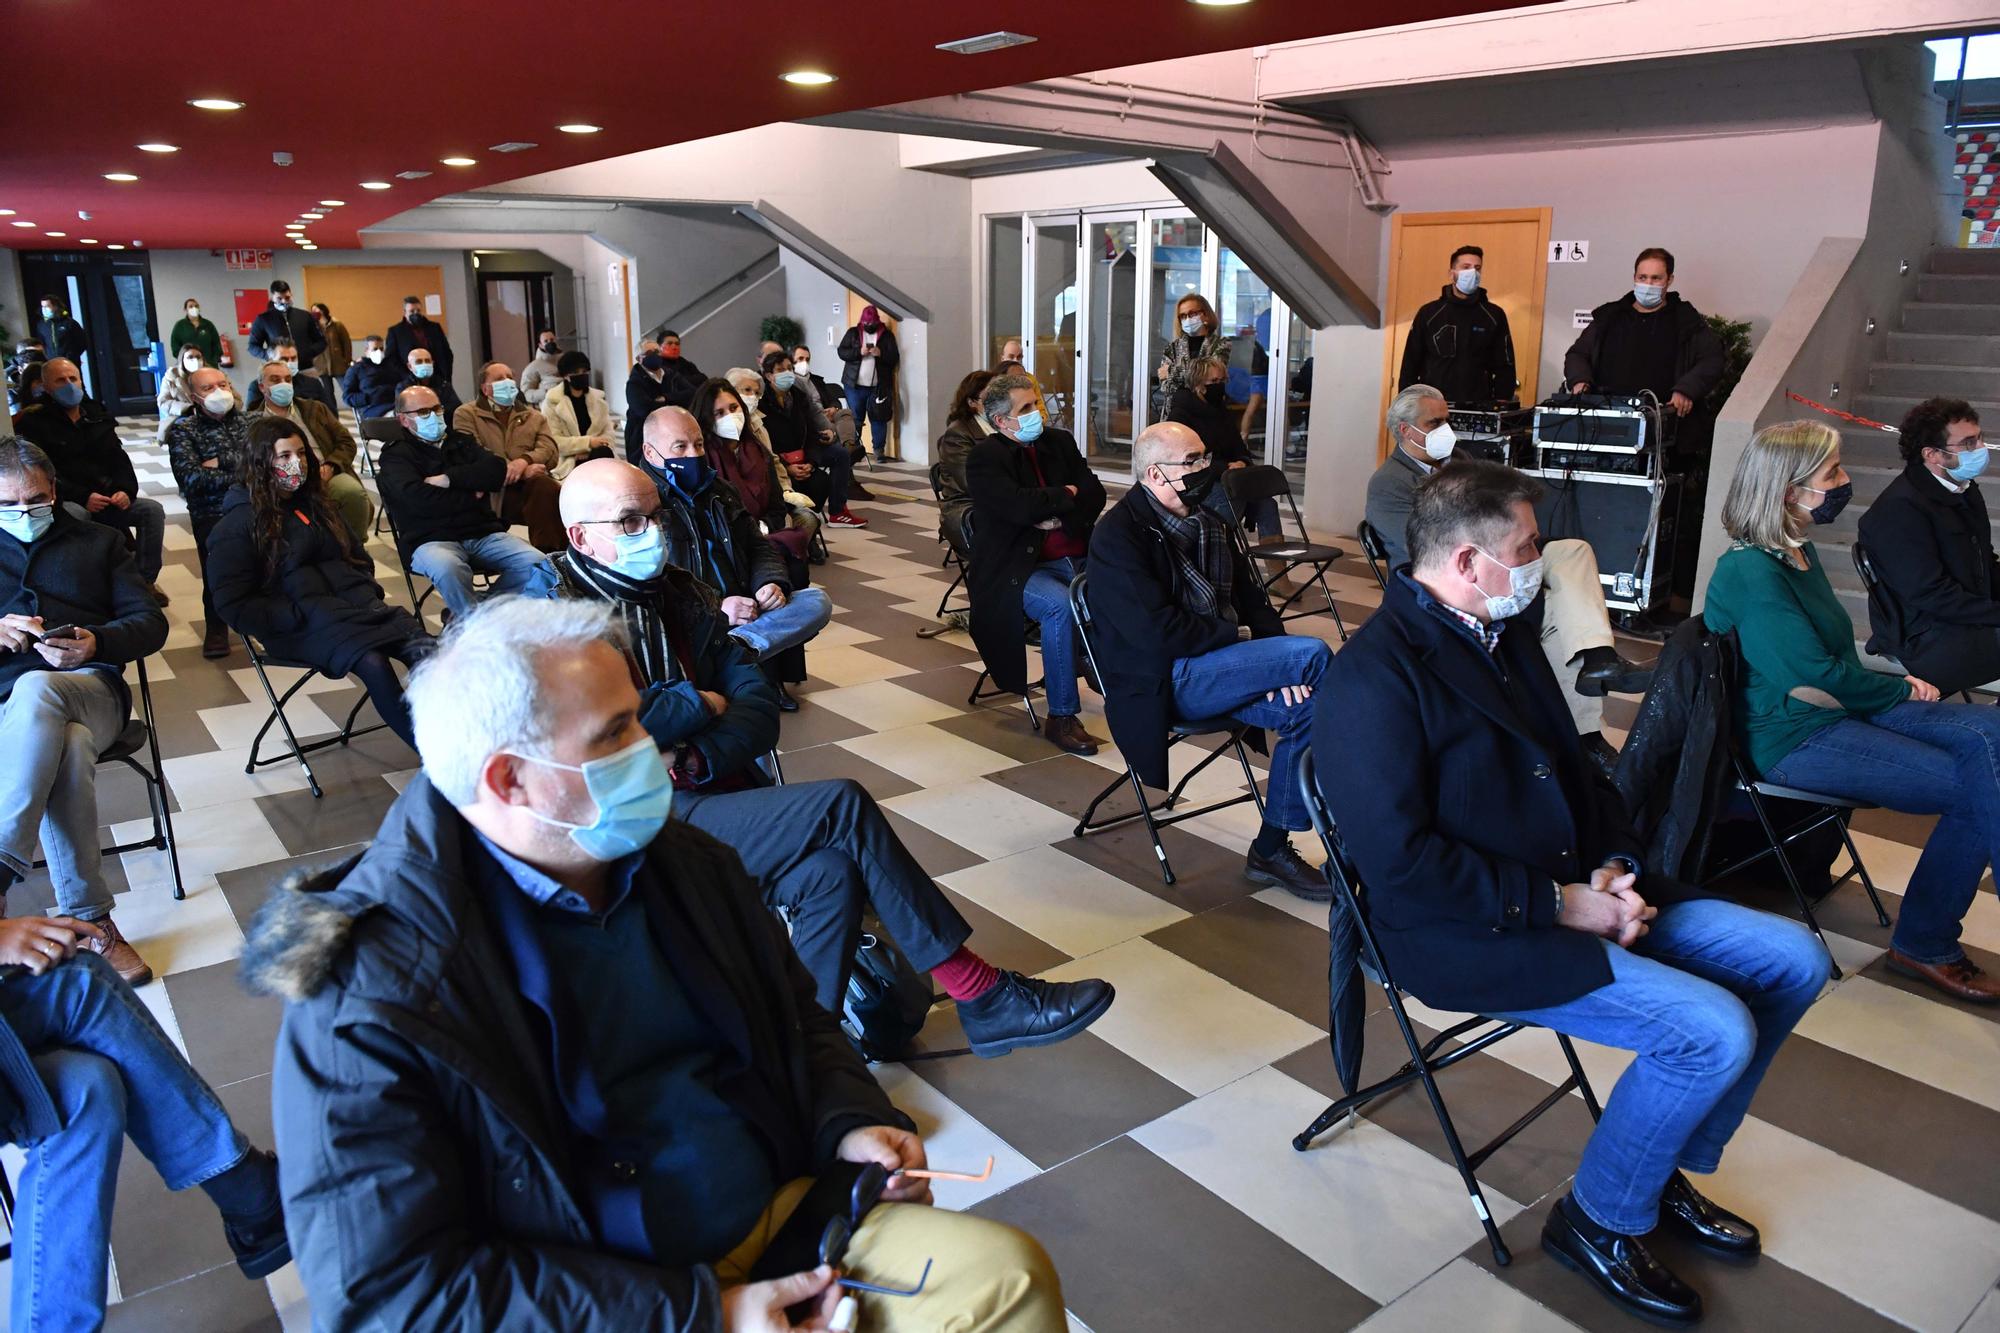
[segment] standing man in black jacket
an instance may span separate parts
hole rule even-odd
[[[311,312],[295,308],[289,283],[281,278],[271,283],[269,305],[253,322],[247,344],[250,356],[260,362],[278,359],[278,343],[282,340],[291,340],[304,364],[309,366],[326,351],[325,338]]]
[[[54,294],[46,294],[40,298],[38,319],[34,326],[45,356],[60,356],[79,364],[88,351],[88,340],[84,329],[63,306],[61,298]]]
[[[410,570],[432,581],[453,617],[465,616],[477,603],[472,577],[476,571],[496,575],[493,592],[546,596],[557,580],[547,557],[508,531],[491,498],[505,487],[508,461],[484,449],[472,435],[449,429],[436,393],[425,387],[403,389],[396,400],[397,418],[406,434],[384,448],[378,466],[378,488],[395,529],[399,554]]]
[[[422,348],[429,352],[435,364],[437,380],[448,383],[453,381],[454,355],[451,345],[441,325],[424,315],[421,301],[414,294],[403,298],[403,319],[388,330],[386,350],[389,363],[396,366],[408,366],[410,353],[415,349]]]
[[[1483,248],[1471,244],[1458,246],[1450,258],[1450,277],[1439,298],[1420,308],[1409,329],[1397,385],[1399,390],[1419,382],[1437,387],[1453,406],[1476,406],[1515,400],[1518,381],[1510,329],[1504,309],[1492,303],[1482,286]]]
[[[1043,682],[1048,712],[1042,735],[1058,748],[1075,755],[1094,755],[1101,742],[1081,724],[1075,623],[1068,599],[1068,586],[1082,569],[1092,527],[1106,502],[1106,494],[1069,432],[1045,425],[1036,382],[1024,375],[995,376],[981,395],[981,407],[996,432],[974,445],[966,461],[966,478],[977,534],[966,584],[971,603],[971,634],[996,687],[1020,695],[1028,690],[1024,616],[1040,622]]]
[[[1976,409],[1962,399],[1932,398],[1911,409],[1902,423],[1900,445],[1906,468],[1867,509],[1859,523],[1860,542],[1873,563],[1879,586],[1870,597],[1871,651],[1893,655],[1912,673],[1950,695],[2000,678],[2000,565],[1993,548],[1987,504],[1975,479],[1985,471],[1989,456]]]

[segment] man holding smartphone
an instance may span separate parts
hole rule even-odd
[[[26,441],[0,436],[0,754],[8,757],[0,767],[0,893],[31,872],[38,837],[47,855],[58,915],[96,924],[97,932],[84,932],[83,945],[102,955],[128,984],[143,985],[153,973],[111,921],[112,895],[102,875],[95,779],[98,754],[117,739],[132,711],[122,667],[162,648],[168,628],[118,530],[78,519],[56,503],[56,478],[47,454]]]

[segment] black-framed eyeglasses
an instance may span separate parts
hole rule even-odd
[[[25,517],[33,519],[47,518],[53,515],[55,507],[54,502],[41,504],[19,505],[0,505],[0,514],[12,517]]]
[[[1205,454],[1197,457],[1177,460],[1163,460],[1156,465],[1163,467],[1176,467],[1193,468],[1206,465],[1210,460],[1209,456]]]
[[[664,509],[658,509],[646,514],[629,514],[617,518],[594,520],[579,520],[580,525],[616,525],[622,535],[631,536],[641,535],[648,527],[663,527],[665,515]]]

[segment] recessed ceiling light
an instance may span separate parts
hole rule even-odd
[[[110,250],[123,250],[126,248],[123,244],[115,243],[110,243],[106,248]]]
[[[439,160],[444,165],[455,167],[470,167],[476,164],[476,159],[461,155],[446,157]]]
[[[135,182],[140,178],[136,175],[128,172],[110,172],[104,174],[104,179],[115,182],[126,183]]]
[[[0,216],[11,217],[15,215],[15,210],[9,209],[0,209]]]
[[[19,228],[34,228],[37,224],[31,221],[21,220],[17,220],[12,225]]]
[[[137,145],[139,150],[151,153],[162,154],[178,152],[178,145],[161,142],[150,142]]]
[[[45,236],[52,238],[63,238],[67,236],[67,233],[62,231],[46,231]]]
[[[962,55],[974,55],[1035,42],[1035,37],[1009,31],[1000,31],[938,44],[935,49]]]
[[[1195,4],[1207,7],[1231,7],[1249,3],[1249,0],[1190,0]]]
[[[131,244],[131,248],[142,248],[143,242],[135,239]]]
[[[94,245],[98,243],[97,238],[79,238],[80,244],[90,245]]]
[[[317,221],[324,219],[324,214],[317,212],[307,212],[300,215],[302,219]]]
[[[320,207],[335,207],[344,206],[345,201],[329,199],[319,201]]]
[[[600,132],[601,127],[593,124],[578,122],[561,124],[556,127],[562,132],[572,134],[592,134]]]
[[[199,109],[214,111],[234,111],[240,109],[245,105],[239,101],[222,98],[198,98],[189,100],[188,104]]]
[[[819,86],[829,84],[836,81],[836,77],[826,72],[813,70],[797,70],[784,73],[781,77],[785,82],[801,86]]]
[[[386,190],[392,188],[391,183],[384,181],[365,181],[361,183],[362,188],[372,190]]]

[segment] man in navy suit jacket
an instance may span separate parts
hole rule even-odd
[[[1407,530],[1410,559],[1389,582],[1382,608],[1331,662],[1316,699],[1313,745],[1322,790],[1365,889],[1370,920],[1395,981],[1431,1006],[1515,1018],[1636,1054],[1584,1150],[1570,1193],[1550,1211],[1542,1246],[1630,1312],[1677,1324],[1700,1318],[1701,1297],[1649,1254],[1639,1238],[1664,1220],[1706,1247],[1740,1258],[1759,1252],[1756,1227],[1703,1198],[1682,1172],[1713,1172],[1777,1049],[1828,979],[1828,957],[1803,927],[1645,874],[1619,797],[1584,758],[1560,687],[1539,644],[1541,562],[1533,480],[1502,465],[1468,460],[1437,472],[1419,485]]]

